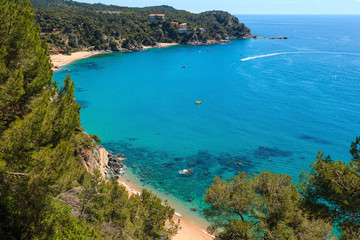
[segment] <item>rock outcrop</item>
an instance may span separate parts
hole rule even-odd
[[[124,174],[125,167],[127,167],[121,162],[124,160],[123,156],[124,156],[123,154],[119,154],[115,156],[110,153],[109,152],[108,159],[108,163],[106,166],[104,173],[106,179],[110,179],[115,177],[117,179]]]
[[[120,154],[115,156],[110,152],[106,151],[104,147],[100,146],[97,146],[93,149],[82,149],[80,155],[82,158],[82,163],[88,172],[92,173],[94,170],[98,169],[102,175],[105,179],[118,178],[123,175],[126,167],[122,162],[124,159],[124,155]]]
[[[280,37],[274,37],[268,38],[272,40],[275,39],[288,39],[288,37],[284,37],[282,36]]]

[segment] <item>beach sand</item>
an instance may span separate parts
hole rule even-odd
[[[179,229],[177,234],[171,239],[175,240],[211,240],[215,239],[208,234],[207,234],[205,230],[203,230],[201,226],[197,225],[196,223],[176,212],[174,215],[174,219],[176,222],[180,219],[180,225],[181,229]],[[130,182],[126,182],[122,179],[118,179],[119,183],[126,187],[127,190],[129,194],[140,194],[142,188]]]
[[[66,55],[60,54],[50,55],[51,61],[52,62],[54,66],[53,69],[54,71],[59,70],[60,70],[61,67],[70,63],[74,61],[92,56],[103,53],[106,53],[103,51],[79,51],[81,52],[77,52],[70,54],[72,55]]]
[[[66,65],[74,61],[78,60],[92,56],[103,53],[106,53],[110,51],[78,51],[80,52],[75,52],[70,55],[66,55],[60,54],[50,55],[51,61],[53,64],[53,71],[61,70],[61,67]],[[155,46],[144,46],[142,47],[146,50],[152,48],[164,48],[172,46],[179,45],[178,43],[157,43],[157,45]]]
[[[157,43],[157,45],[155,46],[143,46],[144,49],[157,48],[165,48],[167,47],[179,45],[178,43]]]

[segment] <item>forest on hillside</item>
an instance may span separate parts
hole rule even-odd
[[[80,106],[74,99],[74,84],[68,75],[61,86],[52,80],[53,74],[47,45],[40,37],[39,29],[35,23],[35,15],[28,0],[0,0],[0,63],[0,239],[149,239],[169,239],[176,233],[178,226],[173,220],[174,209],[150,192],[144,190],[141,195],[129,196],[125,188],[114,179],[106,183],[98,170],[89,173],[83,165],[85,154],[97,147],[94,140],[100,141],[98,137],[86,134],[80,123]]]
[[[180,227],[173,219],[174,209],[147,190],[143,190],[142,194],[129,196],[125,188],[114,179],[105,182],[99,171],[87,172],[83,164],[84,157],[88,151],[95,149],[100,140],[97,136],[85,133],[80,122],[80,106],[74,99],[74,84],[68,75],[61,86],[52,80],[53,74],[49,57],[49,49],[46,41],[40,39],[40,29],[35,22],[35,14],[28,0],[0,0],[0,75],[0,239],[138,239],[142,240],[163,239],[171,239]],[[252,175],[243,172],[230,179],[215,178],[213,183],[207,191],[204,201],[208,204],[203,213],[212,224],[207,230],[221,240],[235,240],[322,239],[360,240],[360,140],[358,136],[350,146],[351,160],[337,161],[321,152],[317,154],[315,162],[310,165],[310,169],[300,173],[299,182],[295,183],[289,175],[265,171]]]
[[[118,51],[122,49],[133,50],[138,50],[145,46],[152,46],[159,42],[168,43],[176,42],[186,44],[201,44],[205,43],[209,40],[214,40],[219,41],[223,39],[234,38],[242,39],[251,36],[250,30],[234,16],[225,11],[212,11],[196,14],[166,6],[135,8],[122,7],[110,5],[81,3],[73,1],[59,0],[31,0],[33,6],[36,10],[36,20],[40,25],[42,33],[42,38],[46,40],[52,50],[61,49],[66,53],[73,51],[89,49],[100,50],[109,50]],[[149,14],[164,14],[164,19],[149,20]],[[179,33],[180,24],[187,23],[186,29],[187,33]],[[104,13],[104,11],[118,11],[115,13]]]

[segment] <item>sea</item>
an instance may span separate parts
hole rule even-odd
[[[246,24],[254,35],[269,37],[287,36],[287,40],[252,39],[242,40],[233,40],[228,44],[218,44],[207,46],[177,46],[132,53],[108,53],[77,61],[65,67],[70,71],[59,71],[54,74],[54,80],[61,82],[69,73],[76,86],[75,97],[81,106],[81,122],[86,132],[98,135],[106,149],[115,153],[125,154],[127,167],[124,179],[152,190],[174,205],[179,214],[203,220],[202,209],[207,206],[202,201],[215,176],[227,179],[242,171],[252,174],[258,174],[265,170],[291,175],[297,184],[301,170],[310,171],[309,165],[315,161],[318,151],[323,151],[335,160],[349,161],[351,157],[349,151],[351,142],[360,134],[360,15],[237,15],[240,21]]]

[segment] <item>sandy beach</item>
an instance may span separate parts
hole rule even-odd
[[[157,43],[157,45],[155,46],[143,46],[144,49],[157,48],[164,48],[178,45],[180,44],[176,43]]]
[[[177,234],[173,237],[173,240],[211,240],[215,239],[208,234],[207,234],[205,230],[189,219],[176,212],[174,215],[174,220],[176,221],[180,220],[180,223],[181,229],[179,229]],[[120,178],[119,183],[126,187],[127,190],[129,194],[140,194],[141,190],[142,189],[138,186],[129,182],[125,182],[121,179]]]
[[[108,51],[78,51],[80,52],[75,52],[70,55],[57,54],[51,55],[50,54],[51,61],[53,64],[53,70],[56,71],[61,69],[61,67],[66,65],[74,61],[93,56],[98,54],[110,52]],[[164,48],[172,46],[179,45],[178,43],[157,43],[157,45],[155,46],[144,46],[142,47],[146,50],[152,48]]]
[[[52,62],[54,66],[53,69],[54,71],[59,70],[60,70],[61,67],[70,63],[74,61],[92,56],[103,53],[106,53],[103,51],[81,51],[73,53],[70,55],[66,55],[60,54],[50,55],[51,61]]]

